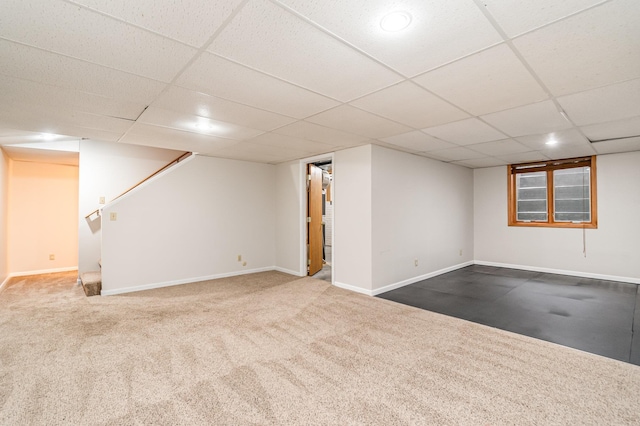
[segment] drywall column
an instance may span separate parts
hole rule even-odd
[[[302,263],[301,228],[301,222],[306,210],[305,201],[301,199],[302,187],[303,183],[302,178],[304,165],[299,161],[295,161],[276,165],[276,228],[275,232],[276,260],[276,268],[281,271],[300,276],[306,275],[306,266]]]
[[[640,240],[640,223],[637,219],[637,213],[640,209],[640,191],[637,186],[640,181],[640,152],[597,156],[597,179],[598,229],[579,229],[512,227],[507,226],[507,167],[498,167],[474,170],[474,204],[475,252],[477,261],[526,268],[533,268],[575,274],[600,275],[606,278],[640,283],[640,265],[637,245]],[[583,252],[583,246],[586,242],[586,257]]]
[[[372,146],[372,241],[373,289],[375,293],[423,279],[437,273],[469,264],[473,259],[473,172],[469,169],[377,146]]]
[[[78,166],[17,161],[12,161],[10,178],[8,250],[9,256],[9,269],[12,274],[34,274],[76,269],[78,260]]]
[[[4,284],[7,279],[9,274],[8,257],[7,252],[8,254],[8,210],[9,178],[9,159],[0,148],[0,287]]]
[[[179,156],[182,152],[132,145],[86,140],[81,140],[80,144],[79,167],[79,258],[78,263],[79,273],[99,269],[98,262],[101,257],[100,245],[101,241],[100,219],[88,220],[84,217],[94,210],[101,207],[100,198],[104,197],[107,202],[155,172]]]
[[[275,166],[271,165],[198,156],[188,159],[160,174],[104,208],[102,238],[103,271],[102,294],[113,294],[274,269],[275,262]],[[111,213],[116,214],[116,220],[111,220]]]
[[[338,286],[365,293],[370,294],[372,289],[372,186],[372,145],[367,145],[336,152],[334,156],[334,244],[333,249],[334,271],[334,283]]]

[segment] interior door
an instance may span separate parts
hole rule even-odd
[[[307,229],[308,275],[314,275],[322,269],[323,263],[322,206],[322,169],[312,164],[308,164],[307,173],[308,186],[307,207]]]

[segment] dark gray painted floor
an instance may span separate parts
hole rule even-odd
[[[474,265],[384,293],[378,297],[552,342],[608,357],[640,365],[640,337],[632,331],[640,329],[640,295],[638,285],[634,284],[486,266]]]

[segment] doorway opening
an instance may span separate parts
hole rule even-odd
[[[307,275],[332,283],[333,247],[333,171],[332,158],[307,163],[306,170],[306,241]]]

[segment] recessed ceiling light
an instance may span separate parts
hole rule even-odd
[[[400,31],[408,27],[411,22],[412,18],[408,12],[400,11],[396,11],[388,14],[383,17],[380,23],[381,28],[386,31],[393,32]]]
[[[40,138],[46,141],[50,141],[55,139],[56,137],[55,135],[48,133],[42,133]]]
[[[545,144],[548,145],[556,145],[558,143],[557,140],[553,139],[548,140]]]

